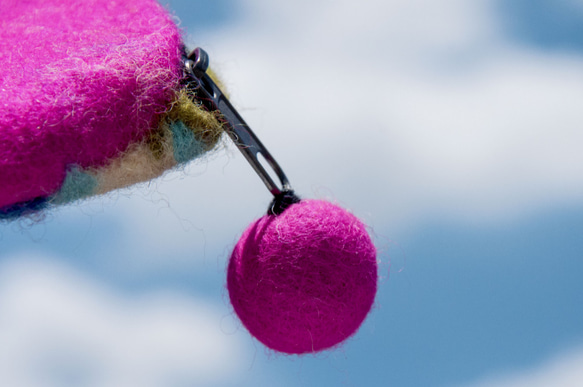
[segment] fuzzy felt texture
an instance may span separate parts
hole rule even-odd
[[[362,222],[342,208],[325,201],[305,200],[291,206],[278,216],[266,215],[252,224],[244,233],[233,251],[228,268],[227,284],[231,302],[236,313],[250,333],[269,348],[285,353],[296,354],[315,352],[336,346],[356,332],[373,305],[377,287],[377,271],[376,250]]]
[[[160,114],[167,110],[179,86],[182,48],[180,33],[167,11],[154,0],[1,0],[0,8],[0,208],[21,208],[20,203],[40,203],[61,188],[72,165],[81,170],[100,167],[127,150],[129,145],[143,140],[151,129],[157,127]]]
[[[92,195],[98,184],[97,179],[93,176],[83,171],[76,167],[73,167],[68,170],[63,184],[58,192],[50,198],[51,204],[66,204],[85,197]]]
[[[46,198],[40,198],[0,208],[0,220],[12,220],[22,217],[29,217],[35,219],[42,219],[40,212],[56,205],[68,204],[91,196],[104,194],[110,191],[151,180],[178,166],[182,166],[191,161],[202,156],[216,146],[223,132],[222,124],[216,112],[208,112],[194,100],[186,97],[185,90],[177,92],[176,98],[168,112],[162,115],[158,127],[151,131],[148,137],[139,142],[130,144],[127,150],[117,158],[109,160],[106,166],[82,169],[75,165],[70,165],[62,185],[57,192]]]

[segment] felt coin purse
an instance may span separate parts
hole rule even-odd
[[[221,91],[208,67],[210,57],[201,49],[186,53],[180,31],[167,11],[154,0],[1,0],[0,9],[0,220],[8,221],[157,177],[172,168],[202,156],[213,149],[224,132],[232,139],[274,197],[267,213],[249,226],[235,247],[226,270],[230,300],[243,325],[260,341],[270,348],[281,352],[299,354],[334,348],[356,332],[372,307],[377,287],[376,250],[364,224],[349,212],[332,203],[319,200],[301,200],[293,191],[283,171]],[[265,169],[272,169],[278,181],[272,179]],[[266,166],[258,161],[259,153],[267,162]]]

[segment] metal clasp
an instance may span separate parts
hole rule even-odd
[[[224,128],[228,134],[259,176],[270,192],[276,197],[289,193],[293,194],[293,190],[287,178],[282,169],[270,153],[253,132],[219,88],[206,72],[209,64],[209,56],[202,48],[196,48],[184,61],[186,75],[190,78],[188,85],[194,91],[197,98],[209,111],[219,111],[224,119]],[[261,154],[275,173],[281,184],[280,188],[272,179],[258,159],[257,154]]]

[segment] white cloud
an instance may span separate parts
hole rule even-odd
[[[503,376],[491,377],[471,385],[471,387],[546,387],[550,386],[557,387],[579,387],[583,378],[583,349],[579,349],[561,355],[554,358],[534,369]]]
[[[233,89],[233,98],[245,116],[293,177],[293,182],[306,190],[321,184],[363,213],[378,212],[377,220],[392,219],[397,224],[414,222],[420,218],[445,215],[464,221],[500,221],[568,201],[579,203],[583,189],[583,155],[579,150],[583,117],[583,59],[527,51],[505,41],[499,32],[493,2],[446,0],[335,2],[286,3],[257,0],[247,2],[249,19],[227,30],[212,42],[212,53]]]
[[[551,207],[582,203],[583,185],[583,155],[581,151],[583,112],[583,60],[578,57],[555,56],[510,45],[499,32],[493,1],[431,0],[277,2],[262,0],[242,1],[243,18],[202,41],[211,56],[211,65],[222,74],[235,104],[284,169],[296,189],[303,197],[324,197],[339,201],[373,226],[394,235],[436,217],[470,223],[511,221]],[[120,208],[127,220],[128,229],[145,251],[161,258],[154,265],[188,265],[168,258],[188,249],[197,257],[203,256],[202,245],[215,251],[225,245],[224,259],[240,231],[265,210],[270,196],[245,160],[232,148],[228,156],[221,152],[209,161],[195,164],[189,177],[181,180],[172,174],[169,182],[157,182],[154,196],[165,199],[149,201],[133,200]],[[188,15],[182,15],[184,27],[189,25]]]
[[[246,356],[239,337],[225,333],[222,328],[226,312],[207,302],[172,293],[156,292],[131,297],[120,295],[83,275],[50,261],[21,256],[0,265],[0,366],[0,384],[6,386],[38,387],[43,386],[169,386],[202,385],[207,386],[227,383],[237,377]]]

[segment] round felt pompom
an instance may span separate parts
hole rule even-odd
[[[231,302],[236,313],[250,333],[269,348],[285,353],[296,354],[315,352],[334,347],[355,333],[372,307],[377,289],[377,271],[376,250],[363,223],[344,209],[325,201],[304,200],[291,206],[278,216],[266,215],[252,224],[243,234],[233,252],[229,262],[227,284]]]

